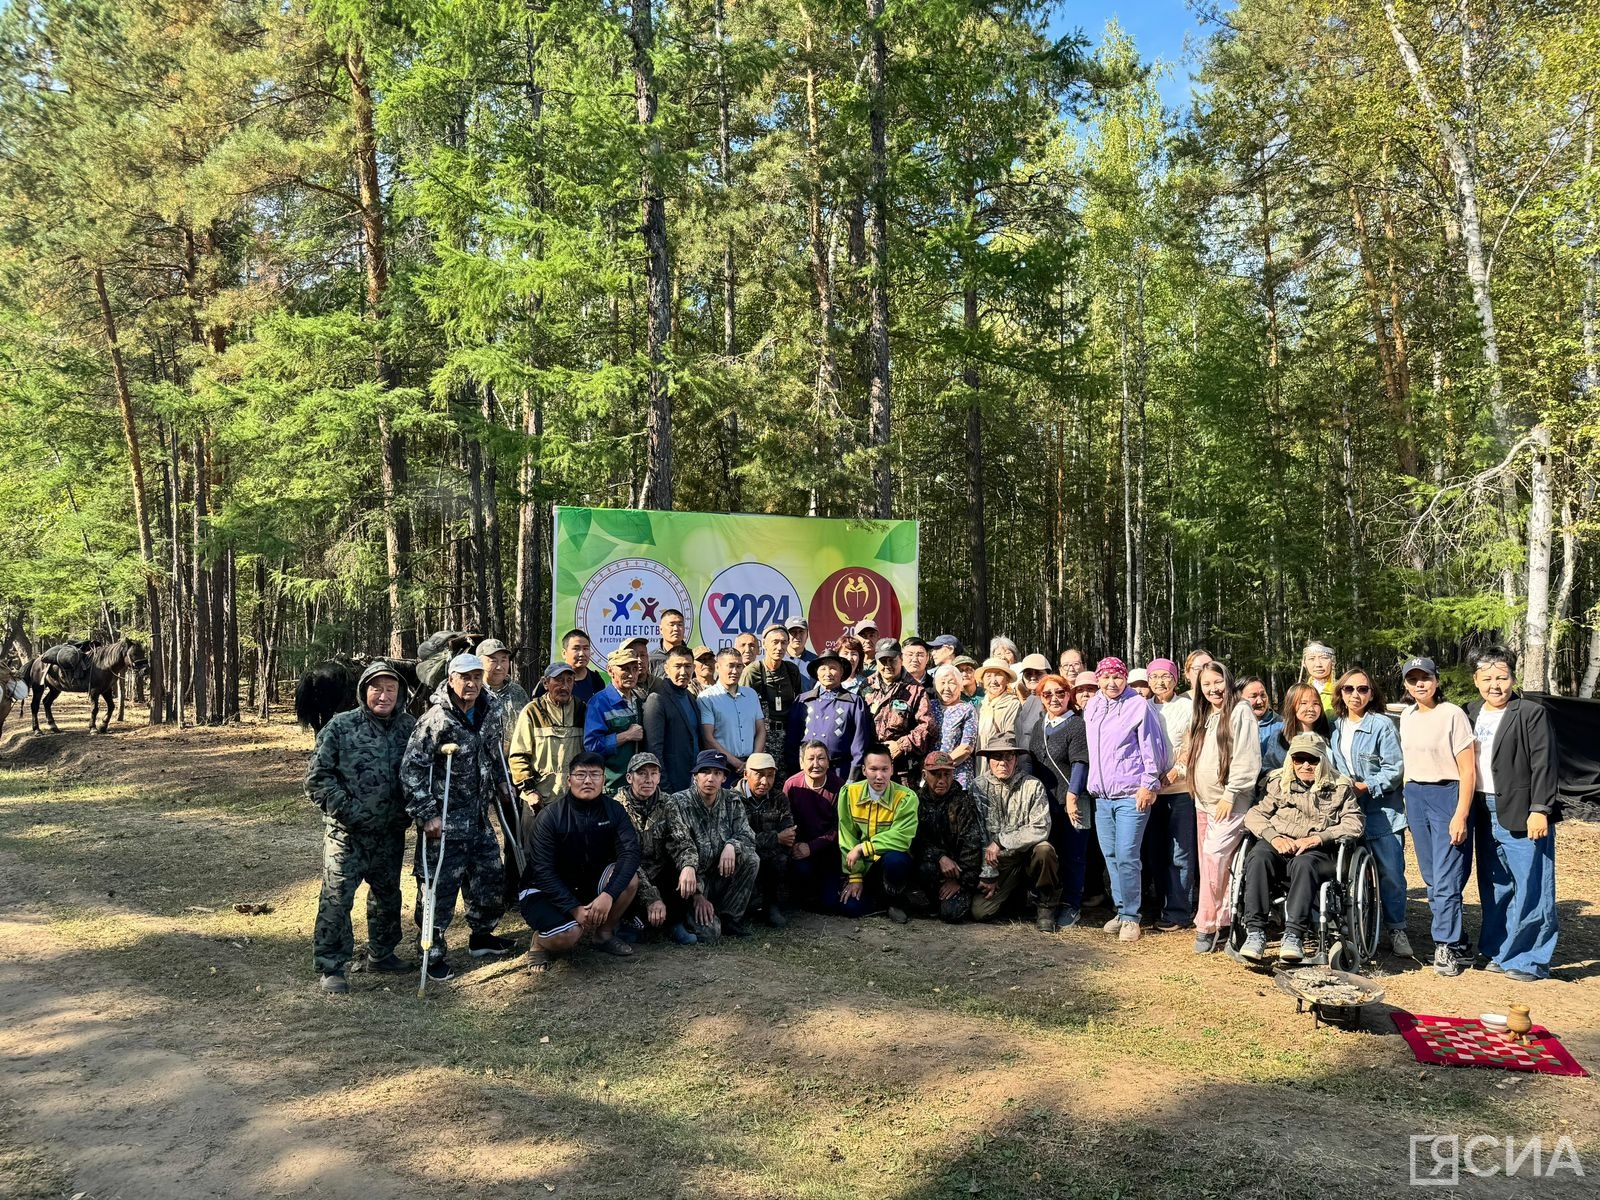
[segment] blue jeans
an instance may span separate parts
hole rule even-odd
[[[1193,796],[1187,792],[1159,796],[1152,811],[1151,826],[1160,825],[1160,857],[1165,869],[1165,883],[1160,921],[1184,927],[1193,924],[1198,881],[1197,822]]]
[[[1426,885],[1431,917],[1431,933],[1435,946],[1445,946],[1463,954],[1468,949],[1463,932],[1463,893],[1471,869],[1473,844],[1469,820],[1469,837],[1459,845],[1451,844],[1449,828],[1459,797],[1459,785],[1455,780],[1436,783],[1407,782],[1404,789],[1407,817],[1420,870]]]
[[[1554,825],[1542,840],[1513,835],[1499,824],[1494,794],[1479,794],[1483,804],[1476,821],[1479,896],[1483,914],[1479,950],[1502,968],[1548,977],[1559,928],[1555,896]]]
[[[1098,841],[1106,861],[1113,901],[1118,917],[1125,922],[1139,923],[1142,897],[1142,869],[1140,853],[1144,831],[1149,819],[1149,811],[1139,811],[1134,796],[1097,797],[1095,801],[1095,822]]]
[[[1059,862],[1059,877],[1062,889],[1061,904],[1077,909],[1082,907],[1084,890],[1088,847],[1092,831],[1074,827],[1064,807],[1051,798],[1050,805],[1052,824],[1051,843],[1057,850]],[[1089,801],[1087,796],[1080,801],[1080,812],[1087,816]]]
[[[1405,882],[1404,832],[1391,830],[1388,823],[1388,811],[1383,805],[1366,800],[1362,804],[1365,824],[1364,843],[1376,861],[1383,930],[1404,930],[1406,926],[1406,906],[1407,894]]]
[[[911,881],[913,863],[909,854],[898,851],[887,851],[870,867],[860,897],[841,903],[840,912],[845,916],[855,918],[881,911],[890,904],[897,904],[903,902],[903,894]]]

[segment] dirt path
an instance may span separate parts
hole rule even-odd
[[[651,946],[626,965],[585,955],[539,978],[515,962],[458,965],[459,979],[420,1005],[405,984],[356,976],[344,1001],[315,994],[308,940],[318,879],[318,824],[298,793],[310,735],[277,722],[218,730],[124,730],[106,739],[9,733],[0,745],[0,1055],[0,1194],[37,1198],[347,1195],[802,1197],[896,1200],[1104,1196],[1388,1197],[1405,1184],[1409,1132],[1570,1133],[1600,1165],[1600,1090],[1593,1081],[1419,1068],[1379,1014],[1362,1034],[1313,1029],[1264,979],[1220,958],[1195,959],[1184,938],[1151,938],[1127,948],[1089,928],[1045,939],[1025,925],[958,929],[803,917],[790,930],[712,949]],[[1527,998],[1583,1062],[1600,1065],[1600,934],[1590,898],[1600,893],[1600,831],[1565,826],[1560,836],[1561,977]],[[1509,1000],[1506,982],[1478,971],[1450,981],[1418,967],[1383,975],[1390,1003],[1412,1011],[1474,1014]],[[233,902],[268,900],[270,916],[237,916]],[[1538,1194],[1567,1194],[1573,1180],[1548,1179]],[[1427,928],[1413,880],[1412,930]]]

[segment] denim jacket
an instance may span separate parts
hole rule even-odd
[[[1393,833],[1407,829],[1402,789],[1403,758],[1396,726],[1383,712],[1368,712],[1355,732],[1352,742],[1352,760],[1347,762],[1342,753],[1343,730],[1349,719],[1342,717],[1335,719],[1330,740],[1333,765],[1341,774],[1367,785],[1368,791],[1362,798],[1362,807],[1370,828],[1374,822],[1383,822]]]

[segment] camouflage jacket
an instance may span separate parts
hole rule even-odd
[[[751,854],[757,852],[755,835],[747,818],[743,801],[737,792],[725,789],[720,791],[716,802],[708,808],[694,787],[670,795],[667,799],[667,854],[677,872],[689,866],[702,876],[715,869],[724,847],[729,843],[745,846]]]
[[[796,822],[787,795],[775,784],[765,796],[758,798],[751,795],[745,782],[741,782],[735,791],[742,801],[747,819],[753,833],[758,852],[764,856],[787,853],[787,849],[779,843],[777,835],[784,830],[795,827]]]
[[[400,782],[401,760],[417,720],[401,707],[388,718],[379,718],[363,705],[339,713],[319,732],[305,782],[305,794],[324,814],[328,821],[356,833],[376,833],[407,822],[406,805]]]
[[[638,900],[647,906],[662,899],[657,882],[670,864],[665,847],[668,821],[669,797],[659,790],[647,799],[641,800],[634,795],[631,788],[625,784],[615,792],[615,799],[622,805],[638,833],[641,850],[641,864],[637,877],[639,881]]]
[[[518,718],[530,700],[528,693],[515,679],[508,679],[504,685],[494,694],[501,707],[502,725],[504,736],[503,748],[509,752],[512,737]]]
[[[444,760],[438,747],[453,742],[459,747],[452,763],[447,836],[475,833],[489,817],[497,790],[509,793],[504,764],[501,705],[486,688],[474,704],[474,725],[457,707],[445,681],[435,689],[431,703],[417,723],[406,746],[400,773],[408,811],[418,823],[425,823],[440,814],[444,792]]]
[[[971,793],[956,785],[943,797],[935,797],[926,786],[919,790],[919,826],[911,852],[924,887],[935,887],[943,879],[938,865],[941,857],[948,857],[958,864],[960,871],[959,882],[965,891],[977,889],[987,843],[984,823]]]

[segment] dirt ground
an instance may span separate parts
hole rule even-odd
[[[1600,1070],[1600,829],[1567,823],[1557,833],[1562,932],[1555,980],[1522,987],[1481,971],[1443,980],[1417,963],[1383,962],[1385,998],[1356,1033],[1317,1027],[1266,979],[1219,955],[1195,958],[1186,933],[1119,945],[1097,923],[1049,937],[1024,924],[977,928],[801,917],[788,930],[706,948],[649,944],[630,962],[585,953],[539,977],[515,960],[479,965],[458,954],[458,977],[419,1002],[411,979],[356,975],[345,999],[317,993],[309,945],[320,873],[320,820],[299,791],[311,737],[288,721],[179,732],[115,725],[109,737],[88,737],[76,696],[59,704],[63,735],[32,735],[14,718],[0,749],[0,1197],[88,1200],[187,1197],[515,1196],[740,1198],[1377,1197],[1408,1191],[1411,1135],[1542,1137],[1547,1150],[1566,1134],[1588,1173],[1462,1179],[1478,1196],[1592,1194],[1600,1163],[1600,1097],[1595,1080],[1419,1066],[1392,1027],[1389,1011],[1474,1015],[1521,999],[1589,1068]],[[1427,916],[1413,864],[1410,930],[1425,949]],[[239,915],[235,903],[270,903],[269,915]],[[526,943],[515,916],[500,931]]]

